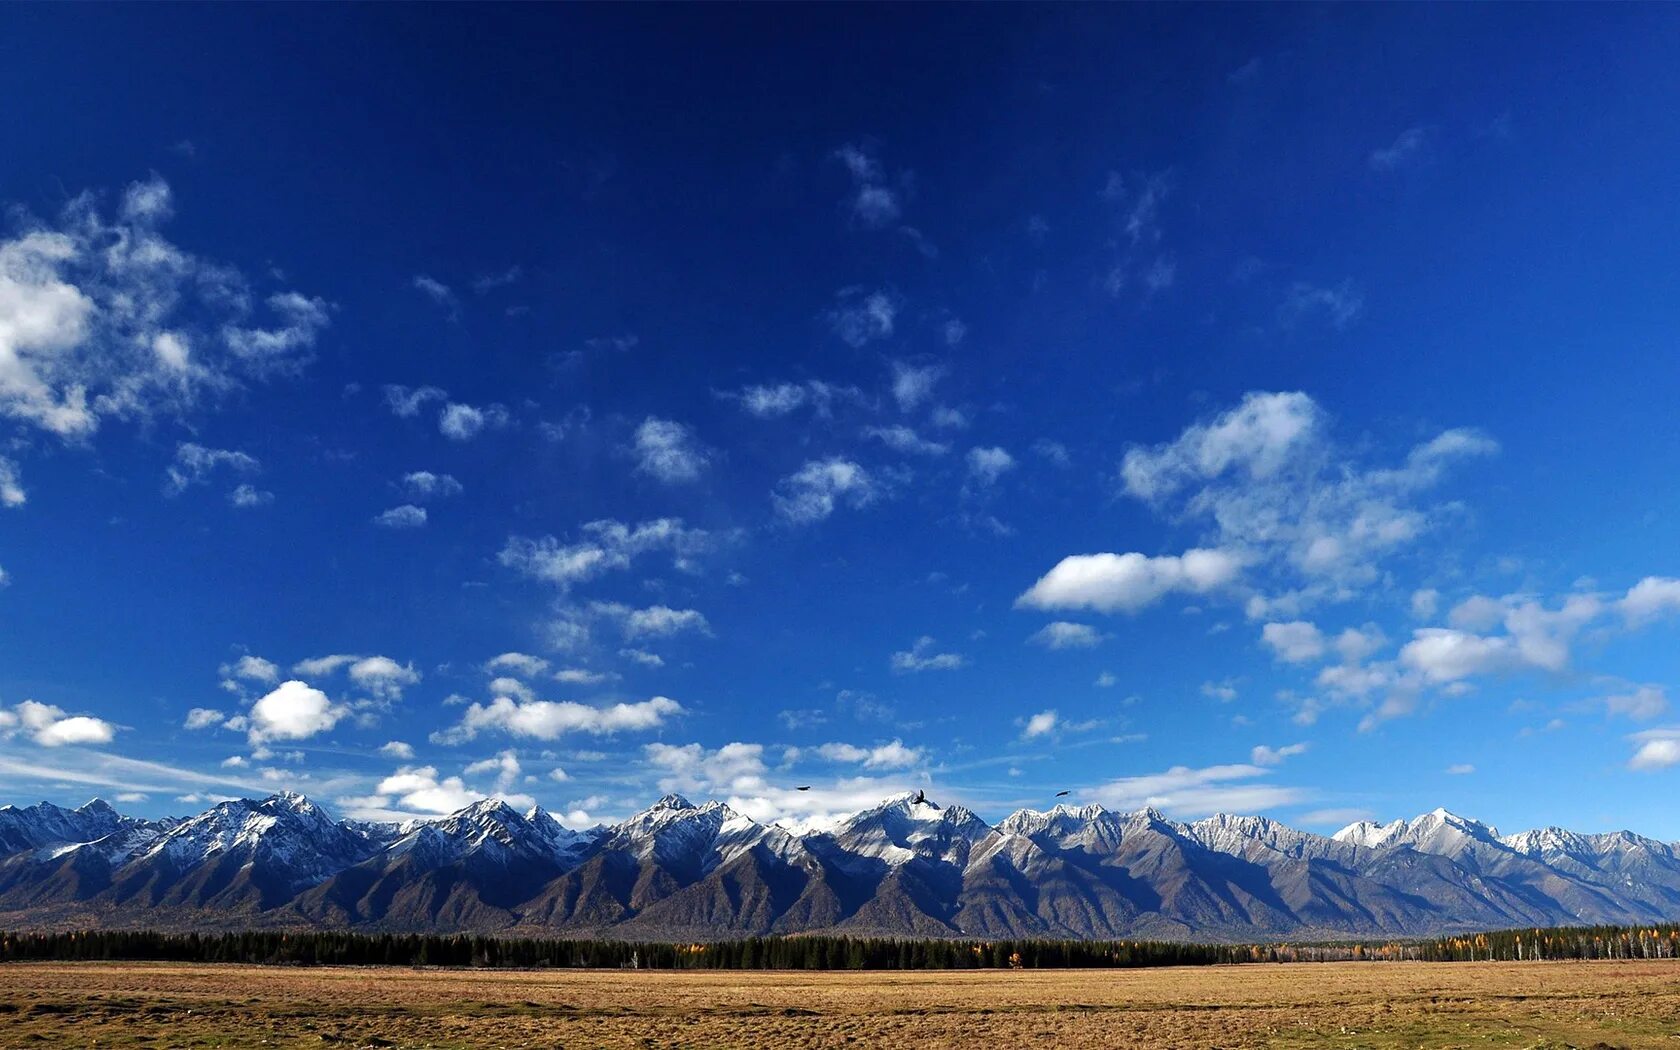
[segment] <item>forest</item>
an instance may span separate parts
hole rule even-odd
[[[811,935],[687,943],[446,935],[260,931],[200,934],[152,931],[0,932],[0,962],[47,961],[151,961],[313,966],[326,965],[491,968],[629,968],[717,970],[889,970],[1119,968],[1294,962],[1416,961],[1450,962],[1676,958],[1680,953],[1680,924],[1634,927],[1609,926],[1506,930],[1405,941],[1244,944],[1208,944],[1154,941],[1086,941],[1043,939],[918,939]]]

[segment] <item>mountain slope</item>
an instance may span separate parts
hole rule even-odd
[[[1124,814],[1093,806],[1018,811],[991,827],[970,811],[909,795],[891,797],[820,832],[803,834],[752,819],[719,802],[694,803],[672,794],[612,827],[572,830],[538,807],[523,813],[490,799],[445,816],[394,825],[339,821],[299,794],[279,794],[262,800],[231,800],[185,820],[145,821],[123,816],[98,799],[74,810],[47,804],[0,808],[0,926],[146,926],[209,929],[265,926],[696,939],[825,931],[887,936],[1133,938],[1224,940],[1417,935],[1495,927],[1652,922],[1680,918],[1680,848],[1631,833],[1583,834],[1553,827],[1511,835],[1444,810],[1386,824],[1356,823],[1329,837],[1300,831],[1264,817],[1220,815],[1184,824],[1149,809]]]

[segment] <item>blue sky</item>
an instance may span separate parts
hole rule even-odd
[[[1649,8],[582,9],[13,7],[0,12],[0,202],[0,794],[8,801],[118,796],[136,813],[186,812],[212,798],[292,787],[359,816],[427,815],[489,792],[544,805],[578,825],[624,815],[666,790],[727,799],[758,818],[814,822],[914,786],[993,818],[1054,796],[1174,813],[1261,812],[1317,830],[1445,806],[1513,829],[1549,823],[1680,837],[1669,799],[1680,776],[1676,447],[1680,30]]]

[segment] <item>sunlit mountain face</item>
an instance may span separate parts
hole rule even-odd
[[[1680,855],[1674,845],[1632,834],[1586,835],[1550,828],[1511,835],[1440,809],[1390,826],[1356,823],[1329,837],[1295,830],[1263,817],[1219,815],[1185,824],[1151,809],[1117,813],[1096,805],[1017,811],[994,827],[960,806],[941,806],[920,792],[894,796],[836,821],[828,831],[798,833],[742,815],[722,802],[695,803],[672,793],[620,823],[571,832],[538,807],[521,814],[500,800],[482,800],[448,816],[398,825],[335,820],[299,794],[225,802],[187,820],[150,821],[120,816],[100,800],[69,811],[49,803],[0,809],[0,924],[208,929],[274,926],[393,931],[511,931],[702,939],[821,931],[881,935],[1226,940],[1347,936],[1405,936],[1496,927],[1656,922],[1680,904]]]
[[[0,7],[0,803],[21,806],[0,821],[0,910],[20,921],[622,930],[627,935],[823,929],[1244,938],[1678,917],[1667,898],[1680,769],[1680,495],[1676,479],[1680,242],[1677,22],[1660,8],[1143,7],[330,7]]]

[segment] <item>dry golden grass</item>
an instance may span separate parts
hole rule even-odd
[[[0,1046],[71,1047],[841,1047],[1195,1047],[1680,1047],[1680,962],[1516,964],[1329,964],[1092,971],[862,973],[585,971],[460,971],[340,968],[299,969],[167,964],[16,964],[0,967]]]

